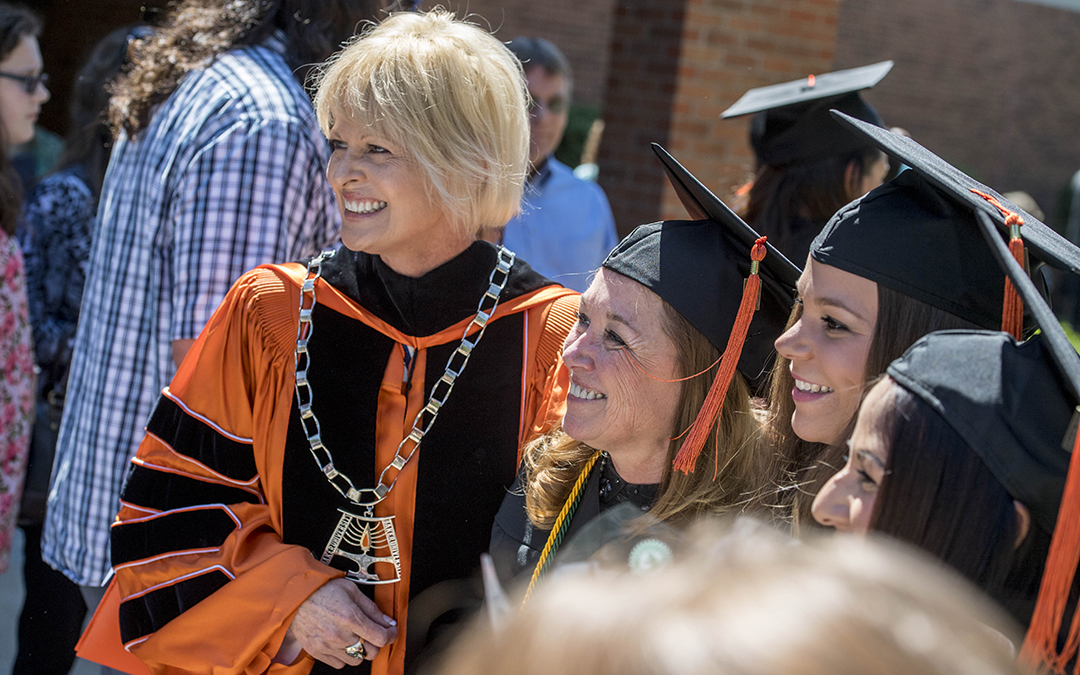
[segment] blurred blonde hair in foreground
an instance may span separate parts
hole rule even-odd
[[[692,549],[667,568],[643,575],[599,571],[555,574],[532,597],[523,611],[493,633],[485,621],[447,655],[440,675],[548,675],[766,675],[885,675],[1012,675],[1027,672],[1015,662],[1009,639],[1018,644],[1016,626],[960,577],[934,563],[891,545],[841,535],[798,542],[782,537],[756,522],[743,520],[722,527],[713,523],[694,532]]]

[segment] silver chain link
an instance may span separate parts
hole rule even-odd
[[[498,250],[498,261],[489,278],[489,286],[480,300],[476,315],[465,330],[460,344],[448,359],[445,372],[433,387],[427,404],[416,416],[410,433],[399,444],[394,459],[382,470],[375,488],[357,488],[349,478],[334,467],[332,455],[321,439],[321,426],[312,407],[313,393],[307,375],[312,361],[307,347],[313,333],[312,312],[316,303],[315,282],[321,275],[321,264],[335,254],[333,250],[323,251],[308,264],[307,275],[301,289],[300,314],[295,353],[295,389],[302,425],[312,454],[322,472],[339,493],[355,505],[367,507],[369,514],[374,506],[386,498],[395,485],[401,470],[412,458],[449,396],[456,380],[464,370],[472,352],[482,338],[488,322],[498,306],[500,295],[506,284],[516,254],[501,245]],[[469,334],[474,328],[478,329],[473,339],[469,341]],[[362,500],[366,493],[374,496],[368,501]]]

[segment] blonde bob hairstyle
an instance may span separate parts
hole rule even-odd
[[[481,28],[455,19],[453,14],[439,8],[431,11],[398,13],[364,30],[347,47],[329,60],[315,77],[315,109],[321,129],[328,137],[336,119],[344,116],[370,128],[372,133],[403,148],[426,178],[428,194],[458,232],[473,235],[485,227],[501,227],[519,211],[528,162],[529,134],[526,85],[518,59],[500,42]]]

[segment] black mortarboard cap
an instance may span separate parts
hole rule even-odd
[[[723,119],[759,112],[751,123],[751,144],[760,162],[773,165],[797,164],[815,161],[832,156],[842,156],[870,146],[864,139],[850,133],[830,116],[829,109],[839,109],[855,117],[881,126],[883,122],[875,110],[861,98],[858,92],[876,85],[893,68],[892,60],[872,65],[813,76],[790,82],[750,90],[722,114]]]
[[[1034,520],[1047,532],[1053,532],[1070,456],[1062,447],[1077,400],[1065,383],[1049,353],[1049,346],[1041,334],[1019,345],[1008,333],[985,331],[941,331],[924,336],[887,369],[889,376],[937,411],[978,455],[1011,496],[1027,506]]]
[[[990,195],[1008,210],[1021,215],[1024,220],[1022,231],[1025,244],[1039,261],[1064,271],[1080,274],[1080,249],[1030,214],[992,189],[978,182],[908,137],[902,136],[837,111],[833,113],[838,120],[867,139],[892,158],[908,166],[924,177],[932,185],[972,211],[980,211],[988,215],[1001,233],[1007,234],[1009,229],[1002,212],[974,190]]]
[[[970,178],[912,140],[836,112],[837,118],[895,159],[905,163],[912,169],[839,210],[815,239],[810,250],[814,260],[851,272],[989,329],[1000,329],[1004,296],[1004,276],[980,234],[974,214],[985,214],[1003,232],[1008,232],[1005,214],[973,189],[994,199],[1004,208],[1023,216],[1022,236],[1035,269],[1041,261],[1064,270],[1080,272],[1080,249],[990,188]]]
[[[1080,546],[1076,524],[1080,502],[1080,465],[1070,467],[1071,456],[1077,454],[1075,416],[1080,398],[1080,358],[1031,280],[1003,242],[991,217],[981,210],[976,212],[976,222],[997,263],[1005,270],[1041,331],[1025,343],[1019,343],[1005,332],[947,331],[924,336],[886,370],[897,383],[935,409],[978,455],[1011,496],[1027,507],[1034,521],[1053,535],[1034,612],[1020,657],[1035,669],[1044,664],[1062,665],[1074,657],[1076,641],[1058,639],[1076,568],[1075,552]],[[1073,639],[1080,628],[1074,618],[1066,635]]]
[[[693,221],[666,221],[639,226],[609,254],[603,266],[637,281],[661,297],[708,338],[719,351],[724,352],[741,303],[744,281],[750,273],[751,261],[750,250],[760,236],[662,148],[654,143],[653,148],[663,163],[667,174]],[[760,308],[753,316],[737,369],[752,382],[758,379],[772,358],[774,340],[782,333],[793,304],[800,270],[767,242],[766,254],[760,265]]]
[[[1015,261],[988,218],[980,212],[978,219],[988,235],[986,240],[1000,265],[1012,267],[1009,275],[1042,332],[1022,344],[1001,331],[944,331],[924,336],[886,370],[893,379],[937,411],[975,451],[1010,494],[1028,507],[1034,520],[1050,533],[1054,529],[1069,462],[1072,438],[1068,439],[1070,422],[1080,398],[1080,360],[1048,306],[1019,264]]]

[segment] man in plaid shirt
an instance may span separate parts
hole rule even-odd
[[[133,64],[110,103],[110,119],[117,137],[101,197],[51,486],[42,545],[43,558],[83,587],[91,607],[101,597],[99,587],[109,571],[109,526],[119,508],[120,487],[156,398],[234,280],[243,272],[262,263],[301,259],[337,242],[340,224],[332,190],[323,173],[330,153],[300,82],[308,70],[302,66],[324,62],[361,21],[374,18],[384,3],[377,0],[281,0],[277,2],[184,0],[154,34],[129,46]]]

